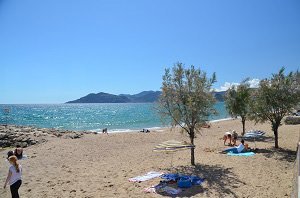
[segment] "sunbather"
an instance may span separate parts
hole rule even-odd
[[[236,147],[234,147],[228,148],[222,151],[224,153],[232,152],[233,153],[240,153],[244,151],[245,149],[244,140],[242,139],[240,144]]]

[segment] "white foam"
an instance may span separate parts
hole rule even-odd
[[[108,129],[108,133],[127,133],[136,132],[140,132],[142,129]],[[144,128],[144,129],[148,129],[151,133],[152,131],[159,132],[164,131],[165,128],[163,127],[150,127],[148,128]],[[102,133],[102,129],[95,129],[91,130],[87,130],[90,132],[93,132]]]
[[[213,120],[209,121],[209,123],[213,123],[225,121],[232,120],[236,119],[234,118],[230,118],[232,117],[228,118]]]

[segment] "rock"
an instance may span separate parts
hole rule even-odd
[[[24,148],[26,148],[28,146],[27,142],[22,142],[18,144],[20,145],[20,146]]]
[[[27,147],[31,145],[34,145],[39,143],[46,142],[48,137],[56,138],[60,138],[61,137],[75,139],[80,138],[85,134],[81,132],[76,132],[65,130],[59,131],[61,130],[51,129],[44,129],[32,127],[24,126],[18,126],[8,125],[7,127],[0,125],[0,147],[7,147],[19,145],[23,147]]]
[[[0,139],[3,139],[7,137],[7,134],[5,133],[0,133]]]

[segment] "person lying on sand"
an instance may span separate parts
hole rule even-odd
[[[242,139],[240,144],[236,147],[234,147],[228,148],[222,151],[222,153],[226,153],[230,152],[235,153],[240,153],[246,150],[247,148],[245,150],[244,140]]]

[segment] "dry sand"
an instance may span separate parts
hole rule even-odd
[[[296,149],[299,138],[299,125],[290,126],[282,125],[279,130],[279,146],[282,148],[274,152],[274,145],[273,134],[269,124],[255,125],[250,122],[246,122],[247,130],[254,129],[264,130],[267,134],[264,141],[256,141],[256,147],[260,149],[254,157],[233,157],[218,153],[226,147],[220,139],[225,131],[233,129],[240,133],[242,124],[238,120],[213,123],[211,129],[203,129],[202,134],[195,139],[196,151],[195,149],[196,167],[190,166],[190,150],[176,152],[173,156],[173,169],[171,165],[171,154],[152,152],[154,146],[164,141],[172,139],[189,141],[188,137],[184,134],[167,129],[162,132],[140,133],[122,133],[105,135],[101,134],[97,135],[89,134],[79,139],[66,139],[56,138],[44,143],[26,148],[25,152],[30,159],[20,161],[23,167],[23,183],[20,189],[21,198],[58,197],[81,197],[85,198],[92,197],[164,197],[159,194],[145,194],[142,189],[159,183],[159,178],[139,183],[128,182],[129,178],[144,174],[150,171],[163,171],[168,173],[173,172],[193,174],[206,178],[205,182],[200,186],[195,186],[182,192],[178,197],[285,197],[289,197],[293,189],[293,174]],[[8,150],[0,151],[1,158],[0,163],[0,180],[4,183],[9,164],[5,161],[5,155]],[[5,189],[1,188],[0,193],[1,198],[10,197],[9,188]],[[248,142],[252,148],[255,143]]]

